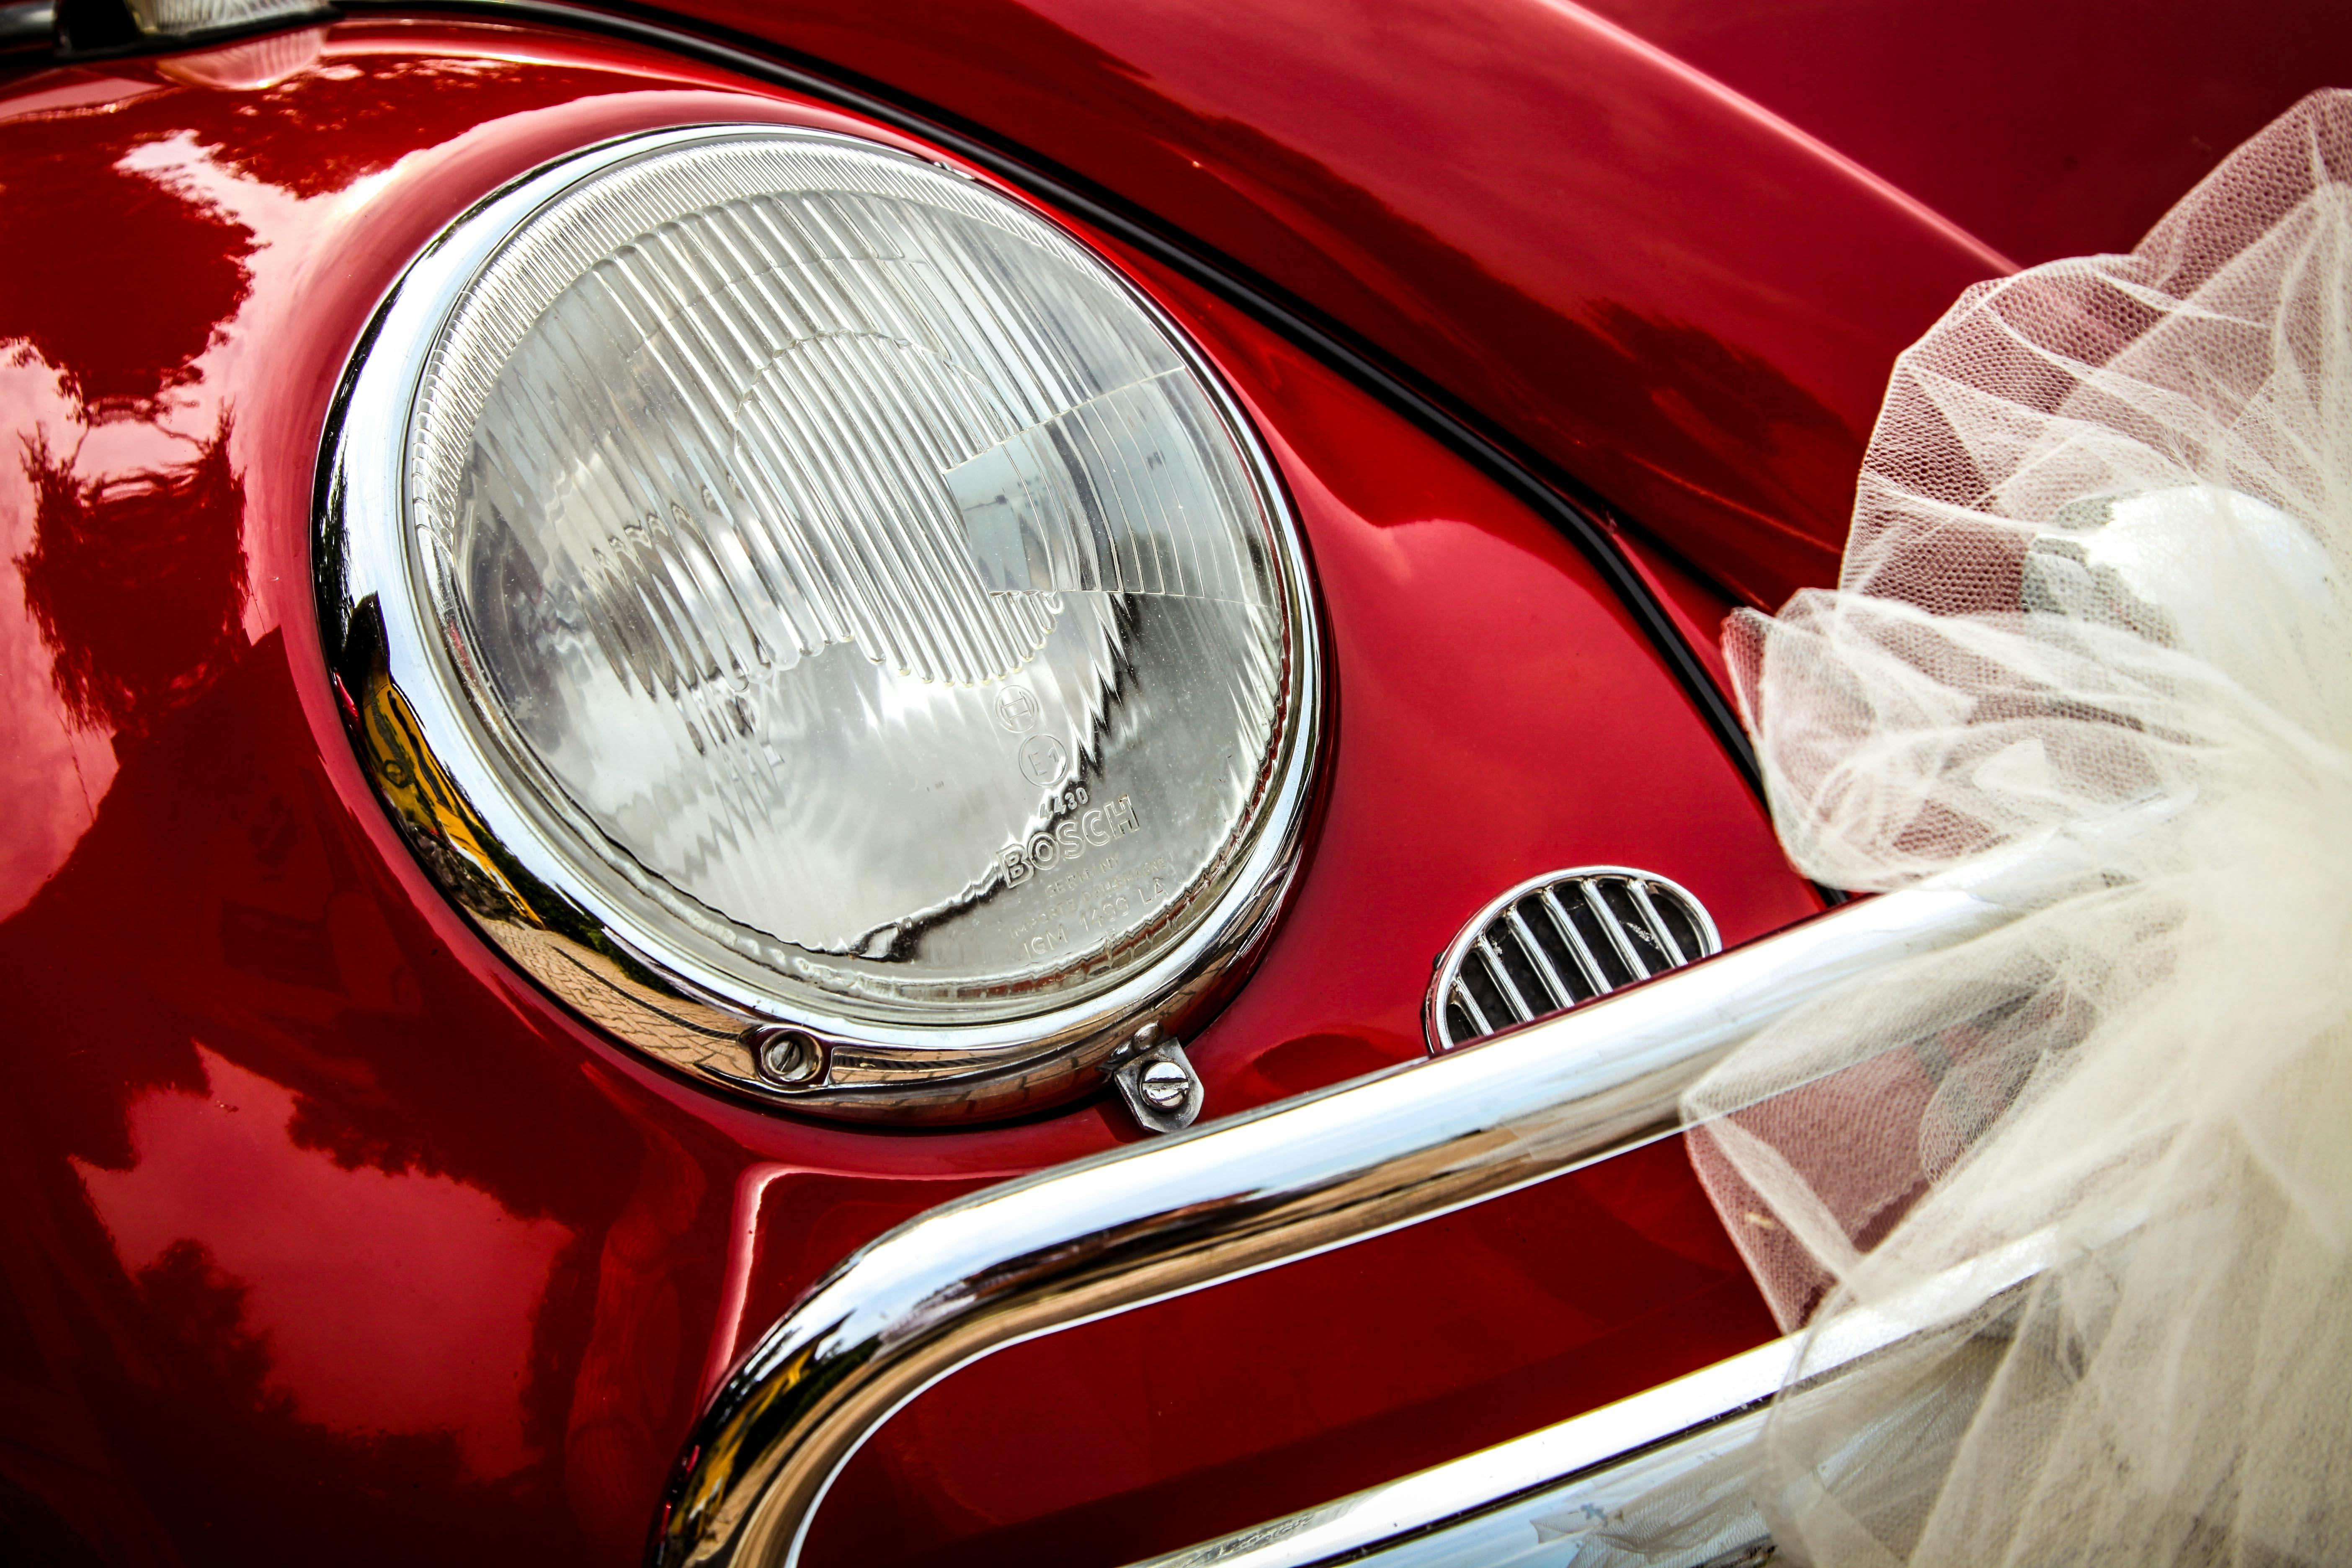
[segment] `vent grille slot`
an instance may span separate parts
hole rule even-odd
[[[1431,1052],[1455,1049],[1506,1029],[1558,1013],[1720,951],[1719,936],[1705,908],[1680,885],[1644,871],[1617,867],[1591,867],[1551,873],[1516,887],[1481,910],[1454,940],[1438,963],[1424,1016]]]

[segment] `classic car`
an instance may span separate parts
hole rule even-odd
[[[1708,1051],[1832,975],[1972,927],[1966,900],[1843,900],[1793,872],[1776,844],[1716,646],[1724,615],[1833,579],[1861,453],[1892,359],[1969,283],[2056,256],[2123,248],[2223,153],[2311,88],[2352,79],[2352,28],[2336,5],[1754,5],[974,0],[368,3],[41,0],[0,5],[0,1559],[12,1563],[1032,1563],[1570,1561],[1590,1524],[1778,1384],[1779,1332],[1674,1135],[1673,1096]],[[1769,1552],[1738,1533],[1683,1542],[1690,1564]]]

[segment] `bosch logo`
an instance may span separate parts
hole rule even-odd
[[[999,854],[1006,886],[1020,885],[1035,873],[1082,858],[1091,847],[1098,848],[1139,829],[1139,817],[1129,797],[1123,795],[1101,806],[1088,808],[1063,821],[1053,832],[1034,834],[1024,844],[1007,844]]]

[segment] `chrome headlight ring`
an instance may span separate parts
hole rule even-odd
[[[319,489],[316,567],[324,635],[361,757],[381,800],[439,884],[509,959],[578,1013],[634,1048],[710,1085],[814,1113],[852,1119],[945,1121],[1008,1114],[1076,1096],[1099,1082],[1098,1065],[1148,1025],[1182,1033],[1226,994],[1266,933],[1298,859],[1320,748],[1321,647],[1307,563],[1282,484],[1244,416],[1178,327],[1105,262],[1029,209],[955,172],[875,142],[828,132],[762,126],[704,126],[629,137],[569,155],[494,194],[450,226],[399,279],[355,352],[324,437]],[[1073,842],[1080,855],[1154,826],[1135,800],[1173,798],[1101,785],[1126,760],[1173,790],[1202,704],[1182,689],[1159,706],[1176,735],[1153,754],[1149,661],[1153,623],[1129,575],[1074,578],[1050,521],[979,522],[977,503],[961,513],[991,604],[1027,595],[1041,624],[1083,600],[1107,631],[1094,716],[1059,740],[972,762],[972,772],[1013,763],[1043,796],[1002,848],[969,868],[944,917],[936,900],[879,938],[803,949],[703,900],[593,800],[613,746],[571,769],[520,721],[468,596],[467,546],[450,526],[419,521],[457,482],[422,473],[417,430],[451,369],[451,323],[514,244],[551,213],[580,207],[658,161],[749,154],[867,160],[891,189],[940,189],[1118,302],[1087,308],[1134,312],[1139,342],[1165,345],[1171,415],[1129,412],[1097,448],[1122,440],[1166,471],[1150,418],[1214,448],[1215,490],[1259,522],[1227,574],[1254,572],[1270,678],[1260,679],[1263,746],[1226,747],[1224,763],[1244,785],[1229,833],[1161,856],[1179,888],[1093,944],[996,973],[982,963],[893,990],[891,967],[934,926],[1008,903],[1068,900],[1049,872]],[[993,702],[1011,738],[1039,697],[991,685],[1005,672],[901,668],[872,676],[926,699]],[[1017,438],[1047,451],[1036,425],[962,466],[1037,511],[1040,479],[1003,454]],[[1170,521],[1196,556],[1208,523]],[[1207,489],[1145,504],[1176,517]],[[1228,616],[1242,589],[1198,590]],[[509,361],[472,372],[478,401]],[[1037,912],[989,929],[1038,931]],[[1011,289],[977,272],[957,287]],[[1160,567],[1176,600],[1181,563]],[[1212,667],[1230,689],[1251,681]],[[788,911],[797,882],[771,900]]]

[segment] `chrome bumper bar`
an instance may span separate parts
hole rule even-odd
[[[1465,1049],[992,1188],[914,1218],[851,1257],[769,1331],[716,1396],[694,1432],[650,1554],[656,1568],[791,1568],[826,1488],[866,1437],[923,1388],[1003,1346],[1357,1242],[1508,1193],[1676,1131],[1680,1094],[1736,1044],[1843,980],[1909,955],[1947,947],[2006,922],[2012,911],[1963,891],[1916,889],[1856,902],[1688,968]]]
[[[1750,1498],[1757,1441],[1784,1389],[1799,1408],[1911,1350],[1919,1327],[1974,1321],[1973,1355],[1955,1358],[1942,1339],[1934,1376],[1913,1365],[1873,1392],[1868,1420],[1850,1442],[1849,1463],[1900,1434],[1895,1449],[1906,1464],[1949,1451],[1969,1426],[1958,1415],[1972,1408],[2008,1326],[2001,1321],[2025,1285],[2061,1259],[2060,1237],[2046,1231],[1986,1255],[1883,1307],[1849,1310],[1805,1334],[1779,1340],[1560,1424],[1311,1510],[1133,1565],[1141,1568],[1561,1568],[1597,1563],[1641,1564],[1641,1568],[1756,1568],[1773,1560],[1769,1528]]]
[[[1769,1529],[1751,1503],[1707,1509],[1709,1470],[1732,1471],[1759,1436],[1772,1401],[1794,1366],[1795,1345],[1780,1340],[1565,1423],[1321,1507],[1138,1564],[1132,1568],[1322,1568],[1341,1563],[1376,1568],[1562,1568],[1628,1532],[1630,1518],[1644,1501],[1671,1488],[1708,1516],[1644,1547],[1636,1559],[1645,1568],[1722,1568],[1768,1561]]]

